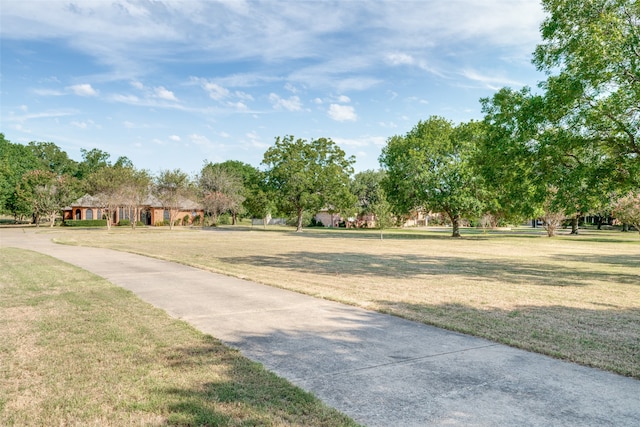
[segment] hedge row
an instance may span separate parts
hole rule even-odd
[[[106,227],[108,221],[104,220],[65,220],[64,223],[65,226],[78,227]]]

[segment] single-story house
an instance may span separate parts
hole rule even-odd
[[[86,220],[103,219],[109,213],[102,205],[96,197],[86,194],[64,209],[63,214],[64,220]],[[137,221],[141,222],[145,225],[155,225],[164,223],[164,221],[169,221],[172,213],[170,210],[164,208],[158,199],[150,195],[143,202],[139,208]],[[204,209],[196,203],[187,199],[183,199],[175,217],[182,220],[185,216],[189,217],[188,221],[190,225],[197,216],[204,217]],[[131,220],[132,213],[128,207],[118,207],[112,214],[112,223],[116,224],[122,219],[126,219]]]
[[[343,221],[347,228],[360,228],[364,227],[371,228],[376,228],[376,217],[372,214],[359,215],[356,217],[343,218],[340,213],[333,213],[326,209],[323,209],[314,216],[315,221],[327,227],[338,227]],[[402,226],[405,227],[411,227],[424,226],[428,225],[429,219],[440,215],[425,212],[421,209],[416,209],[406,218]]]

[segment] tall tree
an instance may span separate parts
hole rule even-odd
[[[141,207],[144,205],[151,193],[151,177],[147,171],[135,169],[132,165],[125,167],[120,167],[123,175],[122,192],[121,191],[122,201],[122,207],[128,209],[132,229],[135,229],[140,216]],[[117,161],[113,168],[118,168]]]
[[[401,210],[408,210],[414,207],[422,207],[435,212],[444,212],[449,218],[453,226],[452,237],[460,237],[460,221],[466,216],[479,214],[481,208],[480,193],[481,188],[479,179],[473,170],[471,162],[472,151],[474,146],[475,132],[479,124],[472,122],[454,127],[452,123],[440,117],[431,117],[425,121],[421,121],[404,136],[396,136],[389,139],[381,154],[380,161],[387,173],[385,184],[388,192],[399,192],[396,201],[402,203]]]
[[[173,229],[175,221],[180,209],[193,192],[192,184],[188,174],[178,169],[172,170],[163,170],[156,176],[154,184],[154,193],[164,208],[168,210],[170,214],[170,229]]]
[[[625,196],[617,198],[613,202],[613,213],[617,220],[624,224],[632,224],[640,234],[640,192],[635,193],[631,191]]]
[[[359,215],[364,215],[373,213],[373,207],[385,197],[386,197],[382,189],[382,182],[385,176],[385,172],[382,170],[366,170],[355,174],[351,183],[351,191],[357,198],[356,207]]]
[[[99,202],[100,206],[96,206],[105,212],[107,220],[107,229],[110,229],[113,223],[114,214],[119,207],[123,207],[126,202],[125,197],[126,187],[130,180],[130,169],[109,165],[98,168],[89,175],[86,180],[88,190],[93,197]]]
[[[539,172],[537,151],[540,125],[543,120],[543,97],[532,94],[529,88],[524,88],[518,92],[504,87],[491,97],[481,100],[485,116],[483,137],[479,141],[473,156],[474,167],[483,178],[485,191],[484,199],[485,211],[497,220],[518,222],[527,218],[535,218],[542,214],[542,205],[546,197],[546,183],[540,184],[540,180],[546,177]]]
[[[31,141],[28,146],[35,156],[41,163],[40,169],[50,171],[60,175],[76,176],[78,172],[78,163],[67,156],[69,155],[53,142],[43,142]]]
[[[95,148],[90,150],[80,149],[83,160],[78,165],[77,177],[82,180],[98,170],[111,165],[110,158],[110,154],[99,149]]]
[[[21,208],[15,192],[17,186],[25,173],[31,170],[38,169],[41,165],[37,158],[29,148],[21,144],[15,144],[6,139],[4,134],[0,133],[0,212],[5,212],[13,214],[16,219],[25,215],[30,215],[32,213]]]
[[[215,164],[208,163],[204,166],[198,178],[198,183],[204,207],[212,217],[215,224],[217,216],[228,211],[232,216],[232,224],[236,224],[238,215],[243,211],[243,203],[246,199],[245,195],[247,191],[244,185],[244,174],[250,175],[244,169],[241,162],[227,162]]]
[[[35,169],[27,172],[23,176],[21,182],[17,185],[16,192],[18,200],[25,206],[28,206],[33,216],[34,223],[39,226],[41,218],[48,218],[51,226],[53,228],[57,215],[61,213],[63,208],[71,202],[77,195],[77,186],[74,178],[67,175],[59,175],[52,171]]]
[[[245,182],[246,198],[243,204],[246,210],[247,214],[254,218],[262,218],[265,228],[271,216],[276,210],[275,197],[271,188],[267,185],[265,172],[256,170],[258,173]]]
[[[271,147],[265,152],[262,164],[267,167],[266,174],[267,181],[276,196],[276,202],[281,211],[297,216],[297,223],[296,232],[302,232],[302,226],[303,212],[308,211],[314,213],[323,208],[339,208],[353,205],[353,197],[349,190],[349,180],[352,173],[355,160],[351,157],[347,158],[343,150],[338,147],[331,139],[321,138],[309,141],[302,139],[297,139],[293,136],[276,137],[275,145]]]
[[[546,92],[547,104],[547,117],[554,122],[558,122],[575,133],[600,145],[601,150],[617,162],[614,171],[622,173],[622,177],[637,182],[640,175],[640,2],[633,0],[543,0],[543,6],[548,15],[541,28],[543,42],[535,50],[534,62],[538,69],[546,71],[550,76],[542,85]]]

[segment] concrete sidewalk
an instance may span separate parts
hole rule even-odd
[[[130,290],[153,305],[240,350],[244,355],[319,397],[323,401],[368,426],[416,426],[439,425],[479,426],[640,426],[640,381],[526,352],[491,342],[356,308],[155,259],[104,249],[54,245],[47,234],[30,229],[0,229],[0,247],[18,247],[42,252],[95,273],[117,285]]]

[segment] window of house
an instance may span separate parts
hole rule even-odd
[[[86,214],[86,219],[89,220],[93,220],[93,210],[91,209],[87,209]]]

